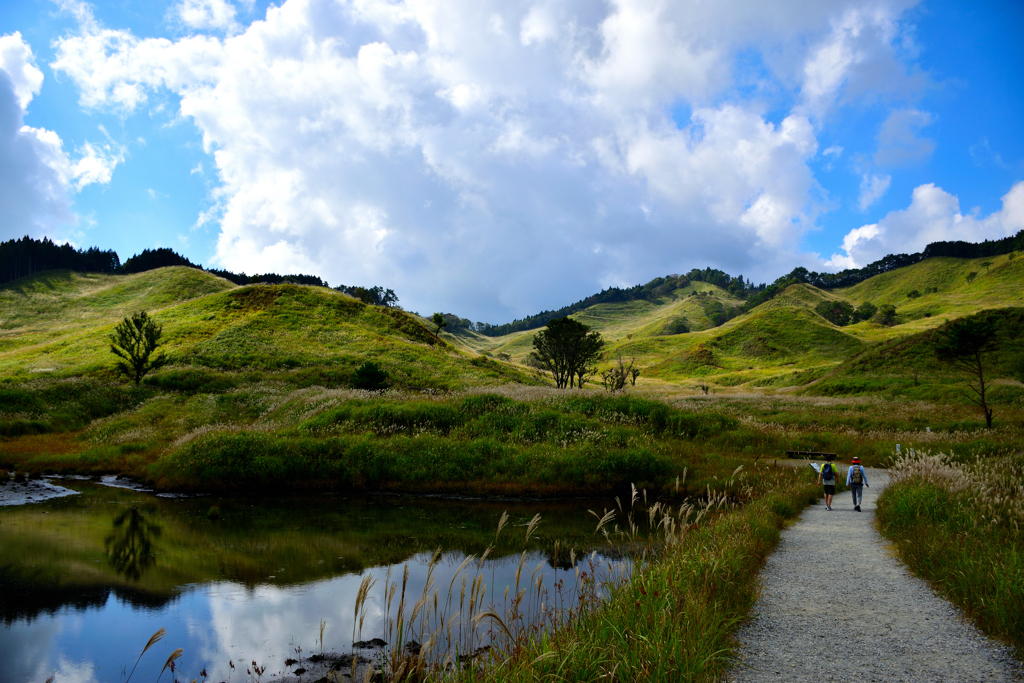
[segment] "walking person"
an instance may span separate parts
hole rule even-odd
[[[861,464],[858,457],[854,457],[848,472],[846,483],[852,494],[855,511],[861,511],[861,505],[863,494],[863,486],[869,486],[867,481],[866,472]]]
[[[826,462],[822,464],[819,471],[818,484],[823,486],[826,505],[826,509],[831,511],[833,499],[835,494],[837,470],[832,461],[836,457],[832,454],[825,454],[825,458]]]

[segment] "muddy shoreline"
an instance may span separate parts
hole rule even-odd
[[[43,502],[57,498],[78,494],[79,492],[56,484],[47,478],[27,478],[22,475],[15,476],[9,473],[6,477],[0,476],[0,506],[16,506]]]

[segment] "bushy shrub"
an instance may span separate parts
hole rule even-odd
[[[836,326],[844,326],[849,324],[854,315],[854,310],[851,304],[842,301],[828,300],[823,300],[816,305],[815,312]]]
[[[353,388],[374,391],[381,391],[388,388],[387,380],[388,376],[387,372],[377,364],[371,361],[367,361],[358,367],[353,375],[351,384]]]

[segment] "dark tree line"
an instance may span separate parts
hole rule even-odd
[[[151,250],[147,249],[125,261],[120,272],[125,273],[138,273],[164,267],[181,266],[204,270],[239,285],[260,283],[265,284],[282,284],[286,283],[327,287],[328,283],[317,276],[302,274],[281,275],[274,273],[248,275],[219,269],[206,269],[200,265],[194,264],[187,258],[168,248],[159,248]]]
[[[543,311],[539,314],[500,325],[476,323],[476,331],[489,336],[500,336],[518,331],[540,328],[551,320],[567,316],[599,303],[612,303],[654,299],[666,295],[694,280],[714,285],[745,301],[742,307],[717,311],[705,311],[713,323],[725,316],[722,323],[740,313],[749,311],[776,296],[792,284],[805,283],[826,290],[851,286],[875,276],[914,264],[933,257],[976,258],[997,256],[1024,250],[1024,229],[1015,235],[1003,239],[974,243],[951,241],[930,243],[920,254],[890,254],[859,269],[848,269],[835,273],[820,273],[799,267],[769,284],[755,284],[741,275],[734,277],[723,271],[710,268],[694,269],[683,275],[671,275],[664,278],[657,278],[646,284],[624,289],[613,287],[555,311]],[[882,324],[891,324],[891,314]]]
[[[271,273],[251,275],[218,269],[205,269],[169,248],[147,249],[121,263],[119,256],[112,250],[103,251],[95,247],[86,250],[76,249],[67,244],[57,245],[47,238],[39,240],[27,236],[17,240],[11,240],[0,243],[0,283],[6,282],[47,270],[69,270],[77,272],[96,272],[116,274],[133,274],[170,266],[183,266],[206,271],[240,285],[255,283],[277,284],[288,283],[328,287],[328,283],[316,275],[294,274],[282,275]],[[392,290],[385,290],[393,296]]]
[[[967,258],[977,258],[997,256],[1024,250],[1024,229],[1014,235],[998,240],[986,240],[980,243],[972,243],[961,241],[949,241],[932,243],[928,245],[922,253],[923,258],[942,257]]]
[[[67,244],[57,245],[47,238],[36,240],[27,236],[17,240],[10,240],[0,243],[0,283],[31,275],[46,270],[64,269],[83,272],[120,273],[121,264],[118,255],[112,250],[102,251],[95,247],[85,250],[75,248]]]
[[[399,300],[393,289],[385,289],[379,286],[367,288],[358,286],[351,286],[339,285],[333,289],[349,295],[369,305],[388,307],[396,307]]]

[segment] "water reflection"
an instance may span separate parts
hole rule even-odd
[[[153,549],[153,540],[160,537],[163,528],[146,519],[138,507],[134,506],[113,517],[113,531],[106,537],[104,542],[110,566],[120,575],[133,581],[137,582],[142,576],[156,561],[156,555]]]
[[[32,674],[10,680],[43,680],[55,672],[116,681],[122,666],[133,663],[149,635],[166,626],[166,653],[156,647],[140,664],[135,678],[154,681],[166,656],[178,646],[186,651],[179,664],[190,680],[205,668],[213,681],[228,680],[230,664],[258,660],[271,673],[281,671],[295,648],[348,652],[356,639],[394,639],[395,604],[388,605],[386,590],[396,583],[406,585],[408,615],[423,595],[438,590],[444,624],[473,622],[468,605],[478,580],[476,614],[493,607],[500,610],[517,596],[517,575],[529,590],[519,604],[527,620],[542,606],[572,607],[575,597],[556,587],[577,585],[579,566],[566,558],[584,557],[603,543],[586,508],[600,509],[603,501],[481,502],[397,497],[364,499],[327,496],[260,501],[229,499],[164,500],[143,493],[81,484],[82,494],[34,506],[0,509],[0,643],[21,642],[18,671]],[[421,609],[414,636],[421,642],[441,626],[431,599],[430,615]],[[478,636],[451,631],[462,653],[489,641],[485,621]],[[357,593],[367,576],[377,582],[357,611]],[[498,539],[494,531],[505,510],[511,519]],[[528,523],[540,512],[542,521],[527,538]],[[320,620],[327,621],[323,643],[318,641]],[[439,547],[442,551],[433,569],[430,560]],[[219,507],[218,519],[208,514],[212,505]],[[458,575],[466,557],[475,557]],[[607,565],[609,558],[598,556],[595,562]]]

